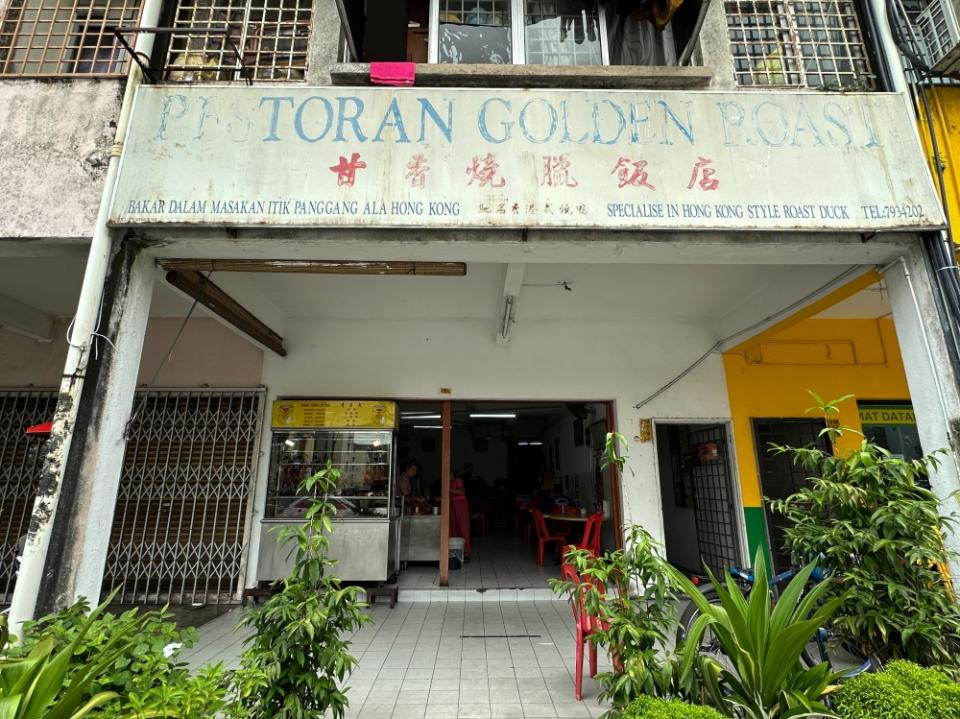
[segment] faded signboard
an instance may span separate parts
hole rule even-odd
[[[114,225],[161,224],[234,226],[509,227],[572,227],[617,229],[719,229],[884,230],[938,227],[944,222],[903,98],[886,94],[503,90],[196,86],[139,88],[110,216]]]

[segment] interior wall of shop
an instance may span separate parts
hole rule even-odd
[[[827,400],[851,394],[862,400],[906,400],[910,398],[893,321],[887,317],[872,319],[808,319],[771,336],[746,342],[724,353],[723,360],[732,416],[746,526],[751,558],[759,545],[766,545],[766,532],[756,454],[765,449],[754,446],[751,418],[810,418],[806,410],[815,404],[807,390],[812,390]],[[855,399],[841,404],[839,421],[859,431],[860,422]],[[854,434],[846,442],[857,442]]]
[[[139,386],[149,382],[153,387],[252,387],[261,384],[263,351],[212,318],[194,317],[189,320],[168,361],[163,361],[182,322],[182,318],[150,318],[145,336],[143,356],[137,382]],[[66,334],[68,320],[60,319],[55,323],[52,342],[41,342],[0,328],[0,387],[58,387],[67,351]]]

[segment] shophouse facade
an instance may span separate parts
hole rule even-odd
[[[681,564],[740,562],[769,537],[760,508],[765,436],[804,414],[808,388],[830,396],[852,392],[880,409],[910,399],[922,450],[952,447],[960,400],[924,240],[944,226],[884,18],[868,3],[806,3],[782,11],[748,0],[680,8],[661,29],[612,3],[545,8],[546,3],[411,3],[405,14],[367,2],[367,18],[349,3],[251,2],[241,7],[147,0],[142,7],[117,9],[124,24],[178,29],[136,36],[148,72],[135,70],[123,94],[119,79],[76,79],[69,83],[3,80],[27,128],[74,97],[86,110],[57,123],[49,135],[78,135],[113,158],[53,194],[14,187],[8,197],[17,218],[0,243],[11,301],[0,384],[17,407],[10,425],[55,417],[46,445],[17,445],[19,525],[7,531],[6,554],[24,553],[12,599],[14,619],[117,585],[126,601],[233,601],[264,576],[266,529],[275,519],[278,414],[312,401],[372,402],[396,407],[400,419],[429,416],[409,455],[438,454],[437,480],[445,496],[456,412],[507,406],[595,407],[592,425],[624,434],[630,469],[590,490],[609,504],[607,530],[614,545],[622,522],[642,523],[666,542]],[[371,60],[419,60],[411,86],[371,85]],[[38,41],[28,10],[10,7],[3,36]],[[957,464],[950,459],[932,481],[944,497],[958,486]],[[63,142],[48,148],[34,184],[46,187]],[[106,43],[78,43],[77,58],[104,59]],[[491,426],[484,436],[539,443]],[[556,448],[549,468],[572,478]],[[229,41],[204,28],[233,27]],[[17,568],[4,556],[9,588]],[[694,63],[675,66],[690,46]]]

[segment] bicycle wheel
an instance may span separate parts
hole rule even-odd
[[[698,642],[698,653],[712,658],[725,668],[733,668],[729,658],[723,653],[718,640],[712,630],[708,627],[701,635]],[[689,635],[701,612],[696,603],[689,601],[681,614],[677,634],[677,643],[684,641]],[[720,599],[711,584],[701,585],[701,593],[708,602],[713,605],[720,605]]]
[[[861,648],[847,639],[836,636],[828,626],[819,630],[817,635],[807,646],[804,651],[803,660],[808,668],[826,661],[833,670],[843,673],[842,679],[848,679],[867,672],[879,671],[881,664],[876,658],[871,656]]]

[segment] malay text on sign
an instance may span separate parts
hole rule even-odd
[[[944,222],[902,99],[883,94],[659,92],[236,87],[139,88],[111,214],[112,224],[210,224],[223,226],[542,227],[713,229],[886,230],[940,227]]]

